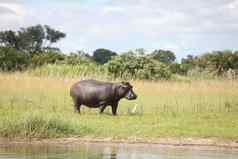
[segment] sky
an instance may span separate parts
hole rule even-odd
[[[56,44],[63,52],[74,52],[79,50],[83,50],[90,53],[97,48],[106,48],[121,53],[132,49],[143,48],[149,52],[155,49],[167,49],[175,52],[178,60],[189,54],[197,55],[208,51],[229,49],[238,50],[238,0],[39,0],[0,0],[0,31],[12,29],[16,30],[20,28],[40,24],[44,25],[46,24],[67,34],[67,37]]]

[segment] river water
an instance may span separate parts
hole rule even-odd
[[[186,147],[173,147],[153,145],[141,145],[111,144],[92,144],[70,145],[31,145],[22,145],[0,146],[0,159],[238,159],[238,150],[226,149],[213,149]]]

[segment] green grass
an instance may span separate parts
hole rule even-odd
[[[105,69],[105,67],[91,63],[87,63],[87,64],[74,65],[60,64],[48,64],[32,69],[27,70],[27,73],[34,76],[49,77],[61,77],[59,78],[66,77],[75,78],[82,77],[86,78],[89,77],[93,78],[97,78],[101,77],[102,78],[107,77],[107,72]]]
[[[69,94],[69,87],[77,80],[73,79],[64,79],[44,77],[33,77],[29,75],[20,73],[6,74],[1,73],[0,76],[0,137],[42,138],[61,137],[95,137],[102,138],[107,137],[115,139],[129,139],[131,138],[154,139],[162,137],[202,137],[200,138],[215,137],[221,139],[238,139],[238,82],[225,80],[193,81],[187,82],[165,81],[154,82],[138,81],[132,82],[136,92],[139,96],[138,100],[132,101],[122,100],[119,105],[118,116],[111,116],[111,110],[108,106],[104,115],[99,115],[97,109],[90,109],[86,107],[82,107],[82,114],[77,114],[73,112],[73,104]],[[130,112],[137,104],[137,110],[134,114]]]

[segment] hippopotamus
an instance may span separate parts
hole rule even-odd
[[[91,108],[99,108],[100,115],[102,113],[103,113],[104,109],[108,106],[110,105],[112,109],[112,114],[116,116],[117,112],[118,102],[123,98],[125,98],[129,100],[135,100],[137,97],[133,90],[133,86],[128,82],[119,82],[115,83],[111,82],[106,82],[94,80],[81,80],[72,85],[70,89],[70,96],[72,97],[74,104],[74,108],[75,112],[80,113],[80,109],[81,105],[84,105]]]

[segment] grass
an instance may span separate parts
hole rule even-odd
[[[58,64],[48,64],[28,70],[27,73],[31,75],[45,77],[60,77],[60,78],[64,77],[73,78],[82,77],[86,78],[90,77],[93,78],[97,78],[101,77],[103,78],[107,76],[107,72],[103,66],[96,65],[92,63],[89,63],[85,64],[76,65]]]
[[[34,77],[28,74],[14,73],[10,74],[0,73],[0,136],[11,138],[17,137],[30,138],[72,137],[92,137],[120,139],[138,138],[147,139],[163,137],[202,137],[200,138],[215,137],[221,139],[238,139],[238,81],[220,80],[208,80],[181,82],[171,81],[148,82],[144,81],[133,81],[134,90],[140,97],[135,101],[122,100],[119,105],[118,116],[115,117],[111,116],[111,109],[107,108],[105,114],[99,115],[97,109],[90,109],[86,107],[82,107],[82,115],[73,113],[73,104],[69,94],[69,88],[77,79],[64,79],[49,77]],[[137,105],[136,111],[132,114],[132,109]]]

